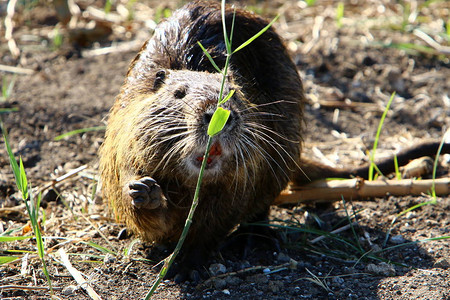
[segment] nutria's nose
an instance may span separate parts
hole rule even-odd
[[[223,130],[229,130],[233,128],[235,124],[236,117],[236,113],[232,110],[231,111],[229,117],[225,125]],[[203,121],[205,125],[209,125],[210,122],[212,118],[213,113],[211,112],[205,112],[203,115]]]

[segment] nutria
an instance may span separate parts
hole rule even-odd
[[[180,9],[158,26],[152,38],[146,42],[130,66],[124,84],[110,112],[105,140],[100,153],[100,166],[104,197],[109,200],[117,218],[125,222],[130,229],[148,242],[169,243],[178,240],[193,198],[195,186],[207,139],[207,128],[218,99],[221,78],[197,44],[201,42],[221,69],[225,64],[226,53],[223,39],[220,4],[209,1],[194,1]],[[197,210],[184,249],[183,263],[187,269],[198,263],[213,249],[240,223],[266,220],[271,203],[292,177],[298,183],[322,177],[349,176],[352,170],[334,170],[306,160],[300,162],[303,122],[304,91],[297,70],[280,38],[272,28],[246,47],[232,56],[224,94],[234,89],[237,93],[223,106],[232,112],[223,131],[213,139]],[[252,13],[237,9],[232,46],[237,47],[266,26],[268,22]],[[226,21],[229,31],[234,9],[226,8]],[[366,169],[357,169],[355,175],[363,175]]]
[[[198,173],[207,140],[207,127],[217,103],[222,77],[215,70],[196,42],[201,42],[221,69],[224,65],[226,56],[219,3],[209,1],[194,1],[177,11],[168,19],[157,27],[153,37],[145,44],[131,64],[124,83],[109,116],[105,139],[100,154],[100,167],[104,196],[111,202],[115,215],[144,240],[165,243],[178,240],[193,198]],[[301,146],[304,95],[300,77],[280,38],[271,28],[247,47],[232,56],[224,94],[233,89],[237,93],[223,106],[232,112],[223,132],[214,137],[200,195],[199,202],[189,234],[183,247],[187,258],[195,263],[203,258],[237,225],[243,222],[256,222],[266,218],[271,203],[287,184],[293,170],[297,168]],[[252,13],[237,9],[232,46],[236,48],[266,26],[268,22]],[[234,9],[226,8],[226,23],[230,27]]]

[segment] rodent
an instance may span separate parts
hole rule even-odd
[[[197,0],[187,4],[158,26],[152,38],[146,42],[130,65],[125,81],[109,115],[105,139],[100,151],[100,170],[104,196],[110,203],[116,217],[126,223],[127,227],[147,241],[159,243],[170,243],[178,240],[191,204],[202,158],[206,146],[208,125],[217,103],[222,77],[215,70],[196,42],[201,42],[221,69],[224,65],[226,56],[222,28],[220,6],[217,2]],[[317,178],[359,176],[367,174],[367,166],[357,169],[333,169],[300,157],[304,127],[303,110],[305,99],[302,83],[297,70],[279,36],[271,28],[245,48],[232,56],[224,94],[234,89],[237,93],[223,106],[232,112],[223,131],[214,138],[201,189],[199,203],[191,228],[183,248],[182,263],[187,269],[199,263],[240,223],[250,223],[266,219],[271,204],[290,179],[301,185]],[[252,13],[237,8],[232,46],[236,48],[267,25],[266,20]],[[233,15],[233,9],[226,7],[226,21],[229,31]],[[378,165],[381,170],[393,169],[393,164],[387,161]],[[407,162],[411,153],[399,154],[399,163]],[[427,145],[427,153],[435,153],[438,143]],[[411,155],[426,154],[424,150],[419,149]],[[445,148],[449,152],[450,145],[446,143]]]
[[[175,12],[170,18],[158,25],[152,38],[146,42],[130,66],[124,83],[110,112],[104,142],[100,151],[100,169],[104,197],[109,200],[116,216],[126,223],[127,227],[147,241],[166,243],[178,240],[193,198],[201,160],[206,147],[208,123],[217,104],[222,77],[214,68],[196,42],[201,42],[220,68],[224,67],[226,55],[219,3],[211,1],[193,1]],[[184,265],[196,264],[203,259],[240,223],[261,221],[267,217],[271,203],[286,185],[299,162],[303,127],[303,107],[305,100],[301,79],[278,34],[273,29],[269,29],[252,43],[232,56],[226,82],[224,96],[232,89],[237,93],[222,106],[232,112],[223,131],[214,138],[200,193],[199,203],[188,235],[184,245]],[[269,22],[254,14],[237,8],[233,36],[233,48],[238,47],[266,26]],[[226,25],[230,30],[234,8],[226,7]]]

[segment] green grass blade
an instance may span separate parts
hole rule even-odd
[[[232,53],[231,51],[231,47],[232,43],[234,30],[235,22],[236,10],[236,6],[234,9],[232,21],[230,36],[229,44],[230,44],[229,46],[228,53]]]
[[[389,100],[381,118],[379,124],[376,135],[372,152],[370,156],[370,164],[368,177],[369,181],[373,181],[374,165],[375,153],[377,148],[379,139],[381,132],[382,127],[388,111],[389,111],[390,106],[395,96],[395,92],[393,92]]]
[[[0,236],[0,242],[8,242],[22,240],[29,239],[33,237],[31,236]]]
[[[19,111],[18,107],[13,107],[9,108],[0,108],[0,114],[4,114],[8,113],[15,112]]]
[[[71,131],[58,136],[54,138],[54,141],[58,141],[64,138],[72,136],[77,134],[89,132],[94,131],[98,131],[105,130],[106,128],[106,126],[94,126],[96,127],[83,128]]]
[[[433,55],[437,55],[438,53],[436,50],[431,47],[412,43],[391,43],[383,45],[388,48],[393,48],[402,50],[412,55],[426,54]]]
[[[389,247],[373,252],[376,253],[380,253],[388,251],[401,247],[403,247],[416,244],[423,243],[431,241],[437,241],[450,239],[450,236],[442,236],[440,237],[428,238],[420,240],[408,242],[400,244],[399,244]]]
[[[218,105],[220,106],[221,105],[225,103],[234,95],[235,91],[236,90],[231,90],[229,93],[223,100],[219,101]]]
[[[343,2],[339,2],[336,11],[336,19],[337,27],[340,28],[342,27],[342,21],[344,14],[344,4]]]
[[[87,242],[81,242],[92,247],[98,250],[103,253],[108,253],[114,255],[118,255],[115,252],[107,248],[97,244],[91,241]]]
[[[19,166],[16,160],[9,144],[7,132],[4,126],[2,121],[0,121],[0,126],[1,126],[4,139],[6,148],[8,155],[10,163],[15,179],[16,185],[18,189],[18,190],[23,191],[23,188],[21,184],[22,183],[21,179],[20,170]]]
[[[23,200],[28,199],[28,183],[23,163],[21,156],[19,159],[20,163],[20,178],[22,189],[22,198],[25,199]]]
[[[398,159],[397,160],[397,155],[394,155],[394,162],[395,172],[397,180],[401,180],[401,174],[399,170]]]
[[[257,38],[265,32],[276,22],[280,15],[277,15],[271,22],[256,34],[252,37],[242,44],[232,52],[233,54],[237,52],[245,47],[251,43]]]
[[[208,59],[216,70],[220,73],[222,73],[222,71],[217,65],[211,56],[201,43],[199,40],[198,42],[197,42],[200,47],[204,53],[206,55]]]
[[[16,260],[20,258],[19,257],[11,256],[0,256],[0,265],[2,265]]]
[[[231,43],[227,33],[226,27],[225,12],[225,0],[222,0],[221,3],[221,15],[222,19],[223,33],[225,45],[226,45],[227,53],[231,53]]]
[[[442,139],[438,148],[434,163],[433,168],[432,179],[433,179],[431,191],[431,194],[434,202],[436,202],[437,197],[436,199],[435,183],[437,168],[439,159],[438,159],[442,150],[444,144],[447,139],[447,135],[450,139],[450,129],[448,130],[447,130]]]

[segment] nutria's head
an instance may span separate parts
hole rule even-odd
[[[163,172],[162,176],[177,176],[189,181],[193,181],[197,179],[208,139],[207,131],[209,123],[217,105],[222,79],[222,74],[183,70],[161,70],[156,72],[152,95],[141,101],[135,101],[139,108],[140,112],[136,121],[139,147],[138,151],[143,154],[146,161],[152,161],[152,167],[156,170],[146,170],[147,173]],[[282,134],[276,132],[263,123],[265,119],[284,118],[280,115],[264,111],[270,104],[264,105],[261,109],[247,100],[236,85],[227,80],[222,94],[227,95],[231,90],[235,90],[234,95],[222,106],[231,111],[230,116],[223,130],[213,138],[212,144],[204,176],[205,182],[217,180],[229,182],[234,182],[244,177],[244,181],[257,175],[260,169],[270,172],[276,167],[287,168],[286,163],[292,164],[292,160],[286,159],[287,152],[277,141]]]

